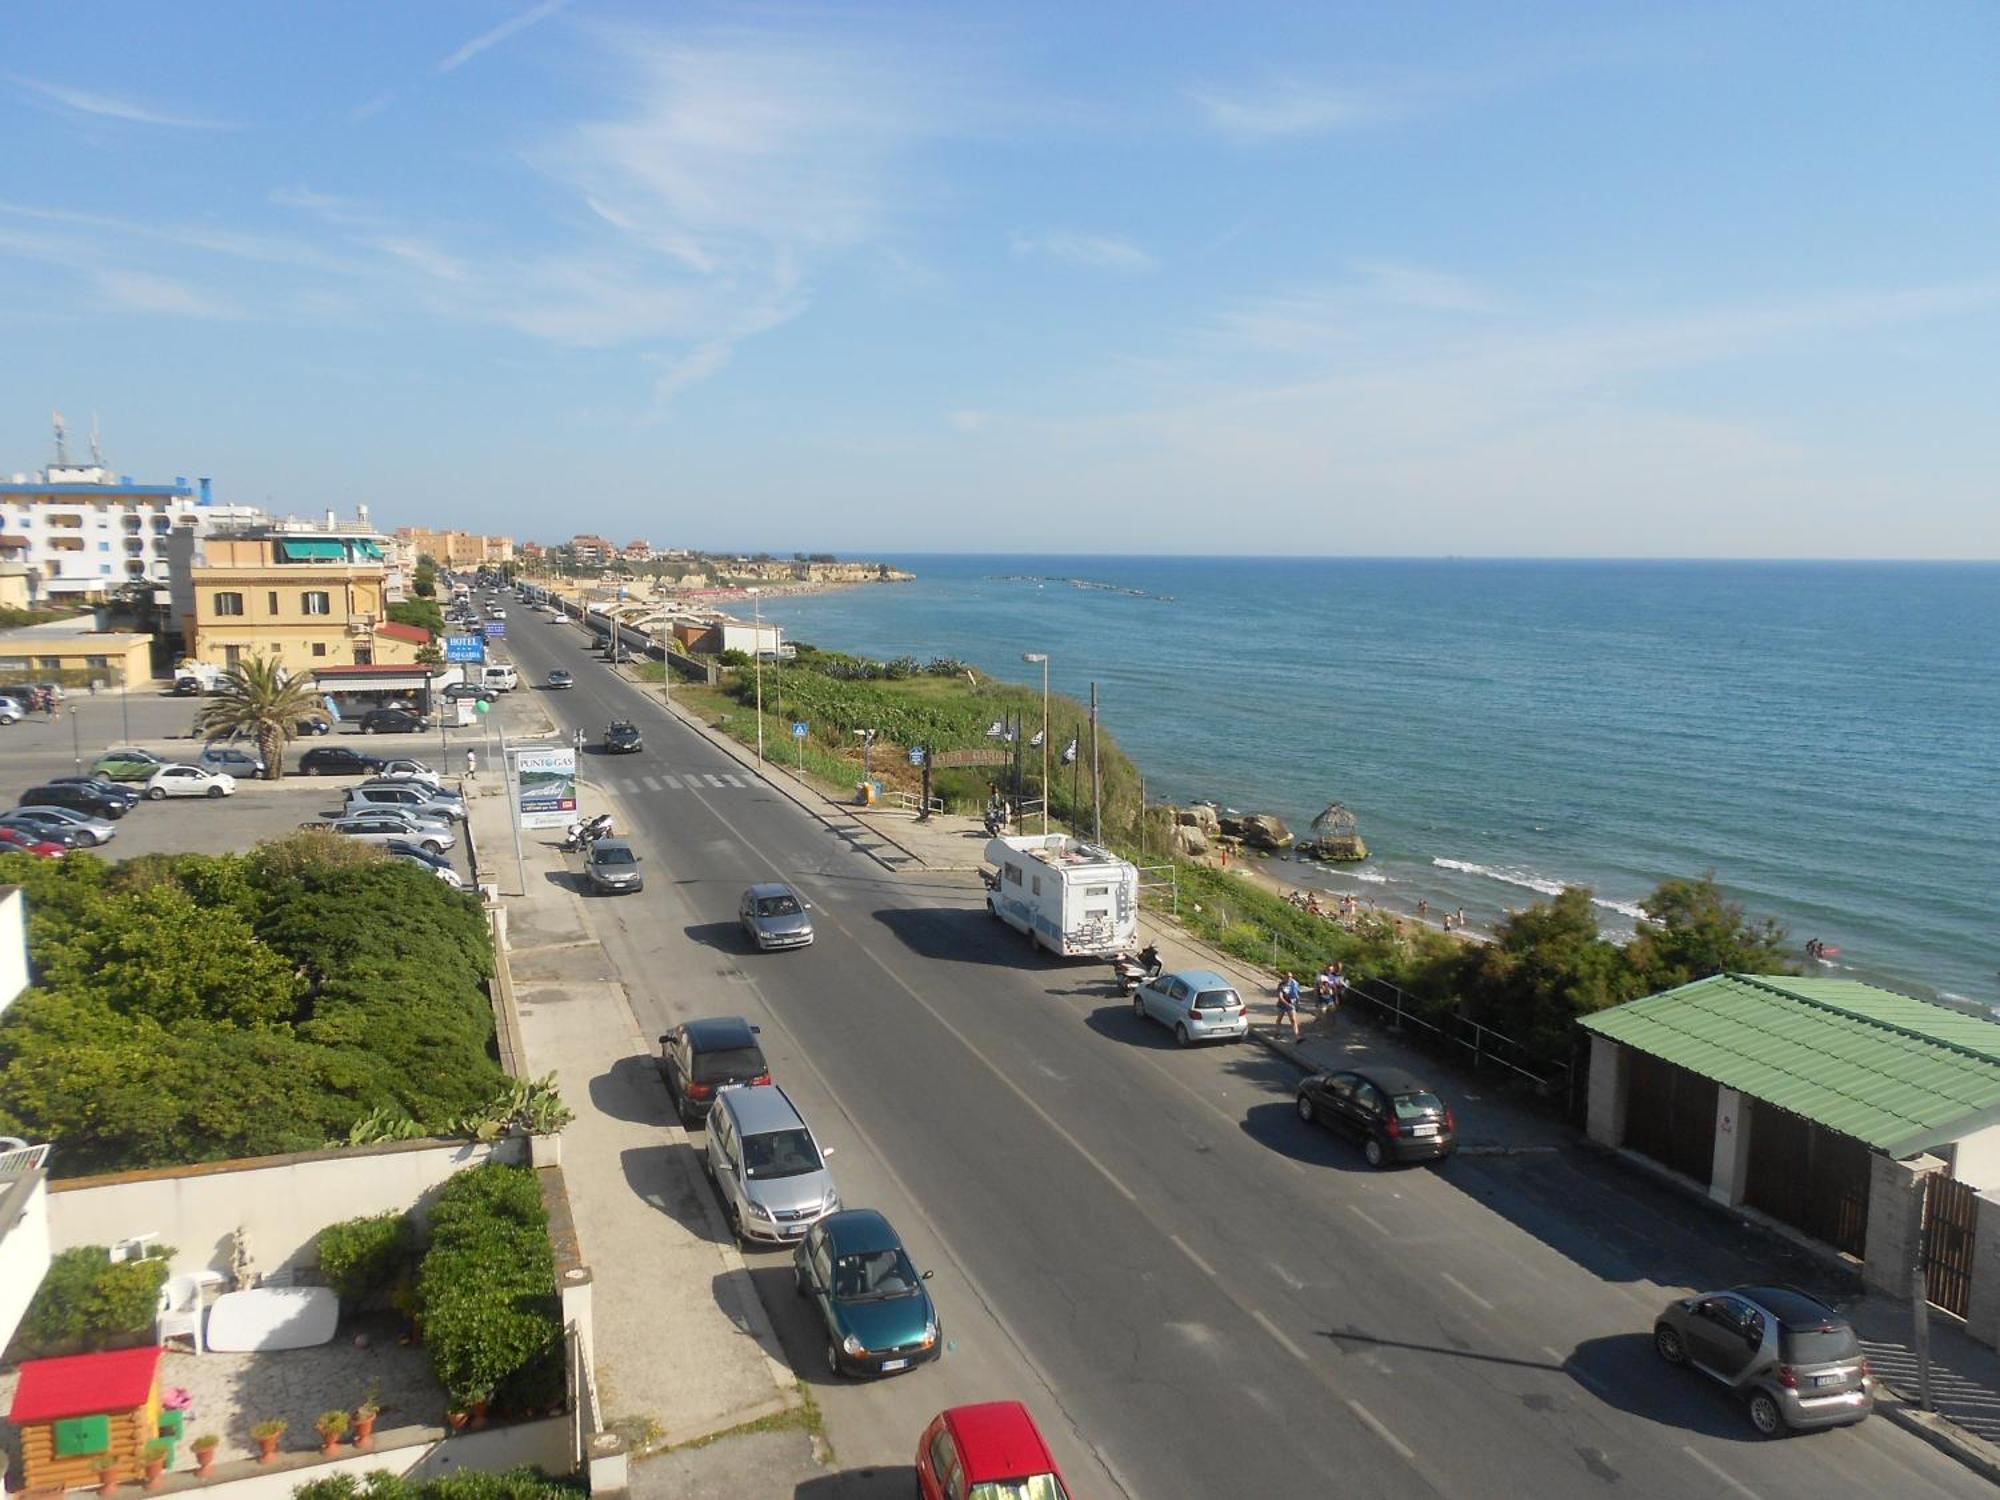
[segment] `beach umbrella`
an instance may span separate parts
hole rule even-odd
[[[1324,810],[1313,818],[1310,826],[1313,832],[1323,838],[1352,836],[1356,830],[1355,815],[1340,802],[1330,802]]]

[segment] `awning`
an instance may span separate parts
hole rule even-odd
[[[355,550],[359,555],[379,561],[383,556],[382,550],[378,543],[371,540],[362,539],[354,543]]]
[[[282,558],[289,561],[322,560],[345,562],[348,556],[346,544],[331,540],[288,540],[279,540],[278,548]]]

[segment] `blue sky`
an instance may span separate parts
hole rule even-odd
[[[112,463],[140,478],[212,474],[220,497],[304,512],[367,501],[380,519],[559,537],[579,529],[688,545],[791,549],[2000,558],[2000,16],[1988,5],[716,5],[607,2],[13,5],[0,35],[0,471],[47,462],[51,408],[81,433],[97,413]]]

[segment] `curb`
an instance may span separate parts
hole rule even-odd
[[[2000,1483],[2000,1448],[1966,1431],[1946,1417],[1920,1409],[1898,1389],[1877,1377],[1882,1391],[1896,1397],[1893,1401],[1877,1401],[1875,1412],[1916,1437],[1991,1482]]]

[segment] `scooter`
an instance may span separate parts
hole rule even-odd
[[[984,828],[989,837],[1000,837],[1005,834],[1007,827],[1007,818],[1004,810],[996,807],[989,807],[984,816]]]
[[[610,836],[614,830],[610,813],[604,813],[568,826],[565,838],[560,846],[562,853],[581,852],[599,839]]]
[[[1151,944],[1135,958],[1126,954],[1116,954],[1111,960],[1114,980],[1121,996],[1130,996],[1139,985],[1157,977],[1162,972],[1163,964],[1156,946]]]

